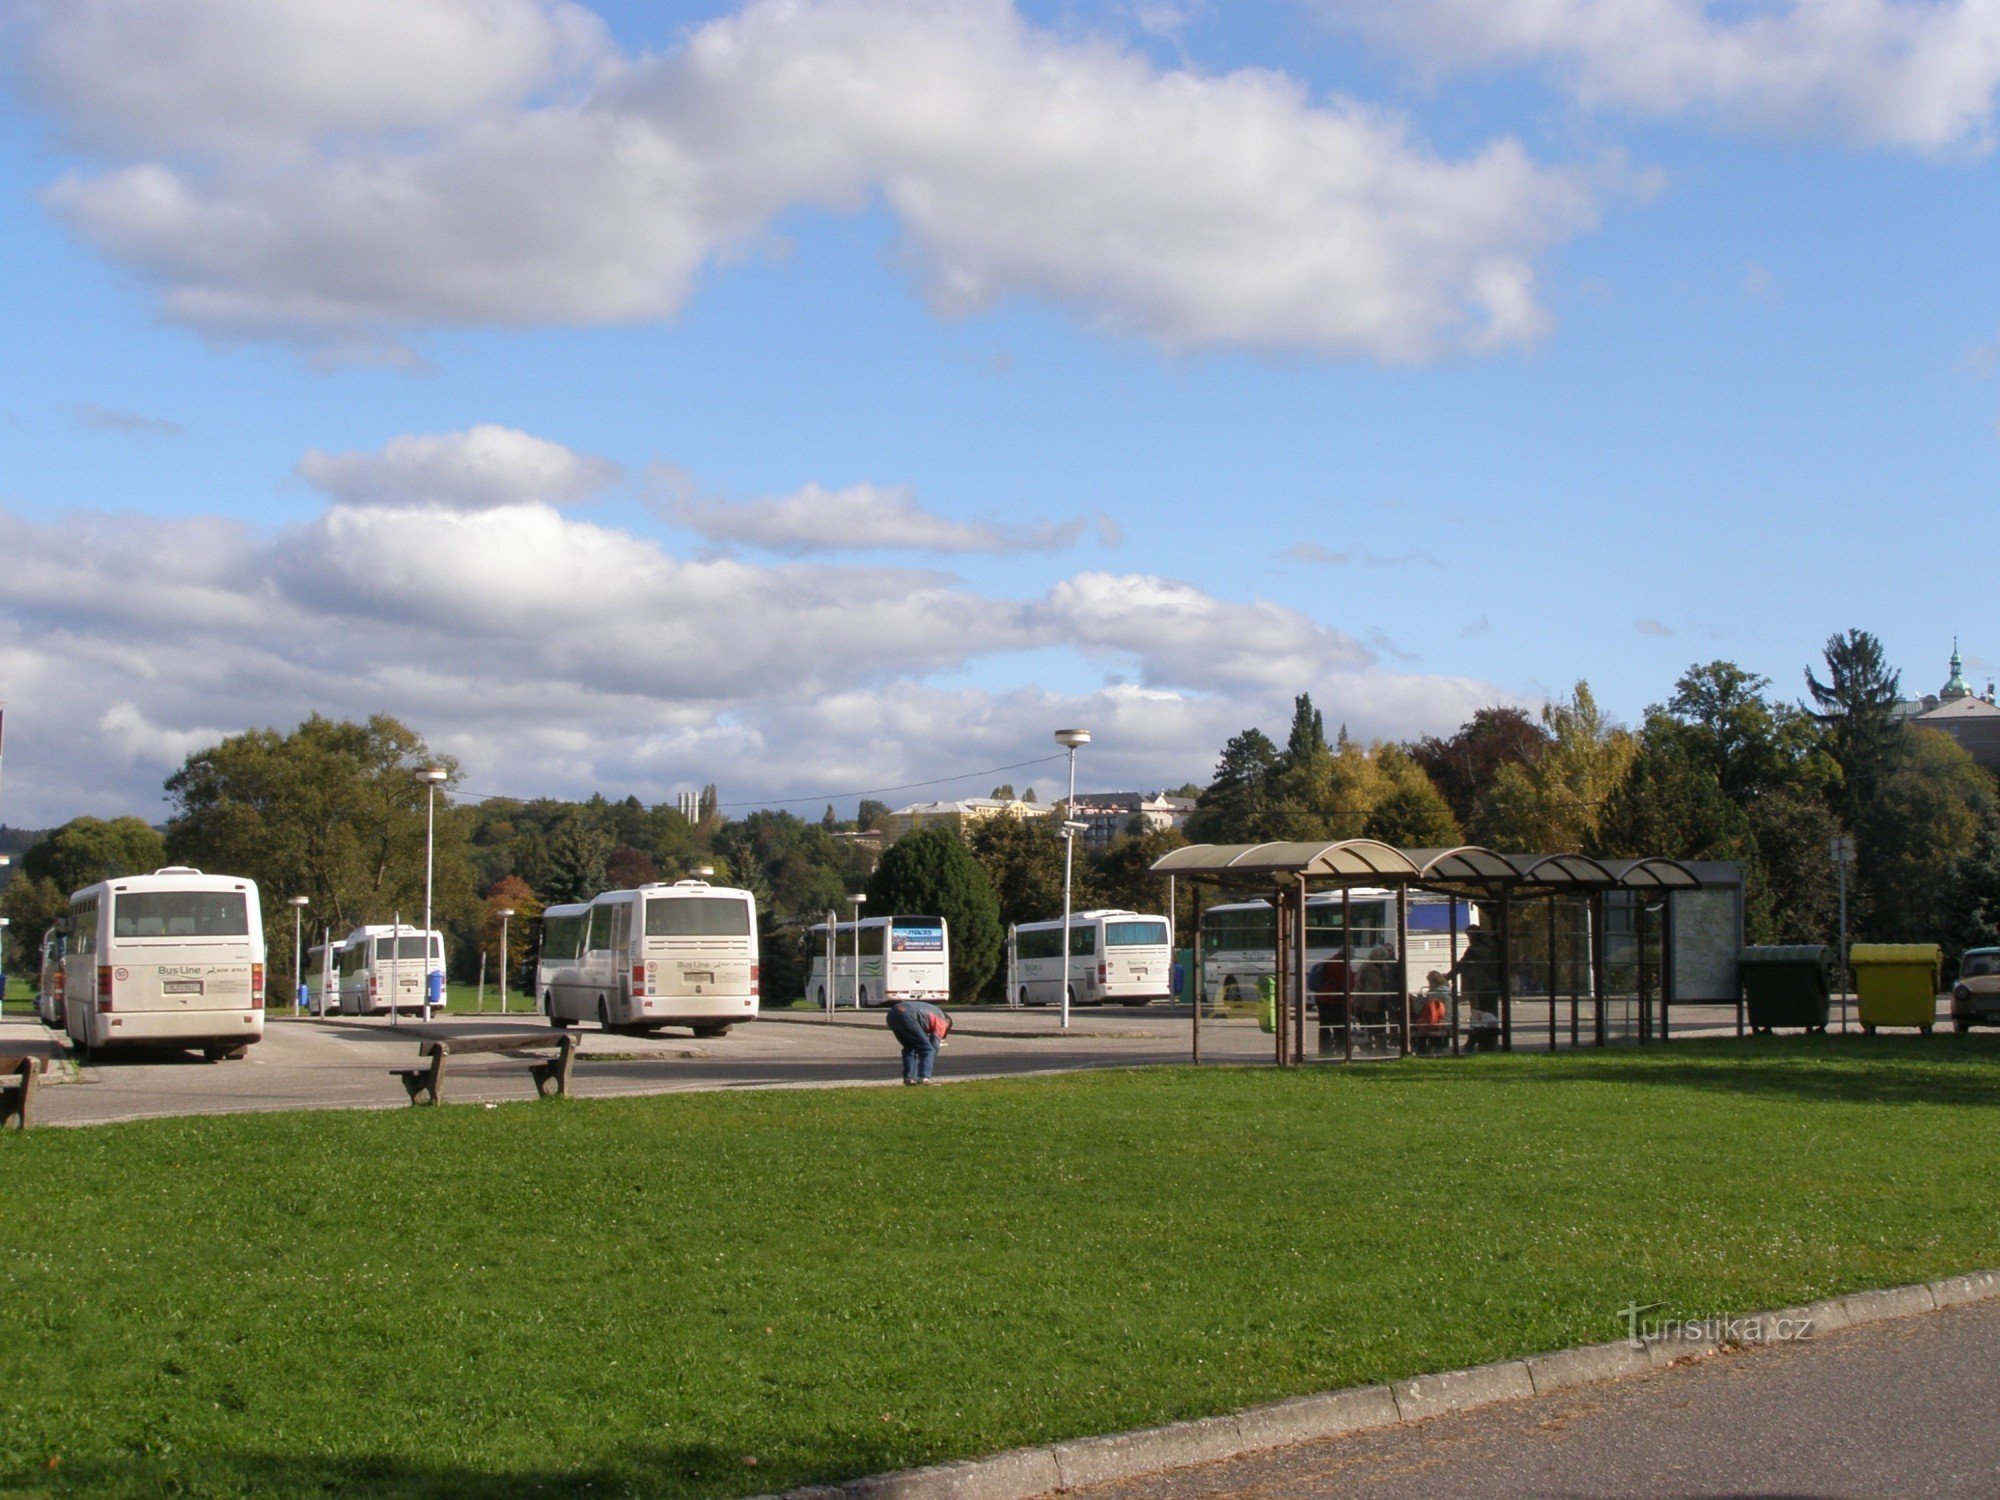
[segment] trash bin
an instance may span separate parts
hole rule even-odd
[[[1929,1034],[1935,1024],[1941,980],[1941,950],[1935,943],[1899,944],[1878,943],[1853,945],[1848,952],[1857,995],[1858,1018],[1864,1031],[1871,1033],[1881,1026],[1916,1027]]]
[[[1275,1034],[1277,1027],[1276,981],[1274,975],[1263,975],[1258,978],[1258,1008],[1260,1030],[1267,1034]]]
[[[1766,1034],[1776,1027],[1800,1027],[1824,1032],[1828,1023],[1831,988],[1832,952],[1824,945],[1747,946],[1738,953],[1739,983],[1752,1031]]]
[[[444,974],[439,971],[431,971],[427,974],[426,1005],[433,1008],[441,1008],[444,1003]]]

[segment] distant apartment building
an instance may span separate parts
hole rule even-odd
[[[881,837],[885,845],[921,828],[948,827],[963,837],[977,824],[996,817],[1009,817],[1022,820],[1052,817],[1056,809],[1048,805],[1016,799],[969,798],[958,800],[913,804],[890,813],[882,820]]]
[[[1195,799],[1168,795],[1163,792],[1111,792],[1078,795],[1074,818],[1090,825],[1084,839],[1091,847],[1103,848],[1123,834],[1182,828],[1196,805]]]

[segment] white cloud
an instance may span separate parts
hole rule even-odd
[[[441,125],[488,105],[506,105],[602,56],[608,45],[601,21],[584,7],[553,0],[67,0],[14,0],[11,17],[22,40],[12,68],[25,94],[58,114],[74,139],[102,147],[152,151],[223,150],[260,156],[299,147],[325,132],[384,132]]]
[[[2000,72],[2000,7],[1984,0],[1544,0],[1310,0],[1320,11],[1436,68],[1453,69],[1524,63],[1553,65],[1584,104],[1657,116],[1700,115],[1727,126],[1796,135],[1823,134],[1866,144],[1936,150],[1989,145]]]
[[[879,198],[902,224],[904,258],[936,310],[959,317],[1023,295],[1061,306],[1086,324],[1179,350],[1222,346],[1412,361],[1524,343],[1546,324],[1534,290],[1537,257],[1593,220],[1594,174],[1540,166],[1510,139],[1449,160],[1413,140],[1403,119],[1341,98],[1318,100],[1283,73],[1169,71],[1108,42],[1035,29],[1005,0],[755,0],[666,55],[602,63],[594,86],[570,100],[478,109],[443,101],[432,128],[329,142],[282,168],[222,153],[167,160],[186,133],[163,125],[154,147],[54,184],[46,200],[82,237],[157,285],[169,316],[219,338],[289,338],[335,357],[382,358],[409,329],[440,325],[595,324],[661,318],[684,305],[702,268],[754,242],[780,212],[802,206],[849,213]],[[30,57],[61,41],[75,68],[37,72],[39,96],[77,120],[108,118],[138,130],[145,116],[78,82],[144,44],[146,6],[98,3],[96,27],[65,27],[60,5],[31,10]],[[239,105],[211,95],[202,139],[256,136],[266,123],[262,98]],[[274,71],[300,67],[297,38],[279,36]],[[159,66],[176,76],[201,70],[170,51]],[[467,90],[479,102],[507,96],[496,83]],[[558,17],[520,1],[508,15]],[[291,135],[314,124],[309,98]]]
[[[1091,763],[1108,784],[1166,784],[1204,776],[1224,738],[1249,724],[1281,725],[1301,689],[1361,735],[1446,731],[1498,690],[1462,679],[1383,672],[1369,646],[1277,604],[1221,601],[1184,582],[1139,575],[1079,574],[1027,599],[988,596],[946,576],[912,569],[680,558],[650,539],[529,502],[470,509],[422,501],[405,505],[336,503],[310,521],[271,533],[205,517],[164,521],[80,513],[39,525],[0,510],[0,552],[9,558],[9,588],[0,600],[0,678],[9,688],[8,820],[43,824],[81,811],[157,813],[161,779],[191,750],[246,727],[295,724],[313,711],[351,718],[390,712],[464,760],[475,791],[580,796],[598,788],[655,800],[714,779],[735,799],[822,796],[1014,762],[1042,752],[1051,722],[1086,722],[1098,730]],[[1111,686],[1067,695],[1005,678],[1009,658],[1053,653],[1098,664]]]
[[[664,516],[713,542],[743,544],[790,556],[850,551],[887,550],[993,554],[1056,550],[1073,544],[1085,529],[1082,521],[1014,526],[956,521],[922,509],[907,486],[886,488],[863,484],[830,492],[815,482],[786,497],[748,501],[702,500],[683,495],[663,506]]]
[[[407,504],[421,500],[455,508],[474,509],[537,500],[555,503],[587,499],[619,480],[620,468],[607,460],[583,455],[552,441],[494,424],[481,424],[457,433],[398,436],[378,451],[331,454],[309,449],[296,468],[300,478],[336,500],[354,504]]]

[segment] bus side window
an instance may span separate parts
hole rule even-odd
[[[611,909],[612,915],[612,924],[610,946],[616,951],[623,952],[629,943],[632,903],[622,903]]]

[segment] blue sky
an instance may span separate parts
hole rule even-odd
[[[2000,462],[1994,117],[2000,22],[1958,0],[1862,0],[1840,7],[1657,0],[1270,0],[1270,4],[845,0],[586,6],[529,0],[0,0],[0,348],[0,687],[10,730],[0,820],[159,810],[162,777],[217,734],[327,714],[396,713],[462,760],[474,790],[662,797],[715,780],[729,801],[801,799],[956,776],[1044,756],[1057,724],[1091,724],[1087,783],[1150,786],[1204,778],[1224,737],[1253,722],[1280,733],[1297,690],[1364,737],[1446,732],[1483,702],[1534,703],[1582,678],[1630,722],[1691,662],[1730,657],[1792,692],[1827,635],[1854,625],[1878,632],[1915,690],[1936,688],[1955,633],[1978,680],[2000,665],[1973,565]],[[929,788],[961,795],[1054,769]]]

